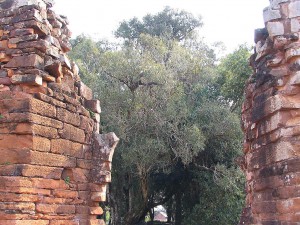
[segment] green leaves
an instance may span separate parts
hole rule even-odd
[[[171,208],[175,205],[172,201],[174,196],[182,196],[183,215],[186,219],[185,224],[195,225],[224,224],[236,224],[238,215],[243,202],[243,180],[234,162],[235,157],[241,154],[241,135],[239,116],[229,108],[231,104],[233,109],[240,105],[243,85],[249,74],[246,63],[249,52],[247,48],[243,46],[235,52],[229,55],[217,66],[215,53],[211,48],[193,35],[193,31],[201,25],[201,19],[194,18],[191,14],[167,8],[156,15],[146,15],[141,22],[136,18],[122,22],[115,35],[125,40],[123,44],[117,45],[101,41],[97,42],[81,35],[72,41],[73,51],[70,55],[78,64],[83,81],[92,88],[95,94],[101,101],[103,111],[101,115],[101,127],[103,132],[115,131],[120,140],[113,162],[113,182],[111,188],[117,210],[126,221],[141,221],[148,211],[161,202],[168,202]],[[122,224],[120,218],[116,224]]]
[[[228,55],[223,59],[222,59],[220,64],[218,68],[218,71],[220,75],[219,80],[220,85],[221,83],[221,93],[227,100],[231,101],[232,109],[236,109],[240,110],[243,99],[244,89],[246,81],[252,73],[252,69],[249,65],[250,51],[249,47],[245,46],[246,45],[242,45],[232,53]]]
[[[165,39],[181,41],[189,37],[195,29],[202,26],[201,17],[196,18],[190,13],[183,11],[176,10],[166,7],[163,11],[158,13],[154,15],[149,14],[143,17],[142,21],[140,21],[136,18],[131,19],[127,21],[123,21],[115,33],[116,37],[120,37],[127,40],[134,40],[139,39],[141,34],[148,34],[154,37],[164,37]]]

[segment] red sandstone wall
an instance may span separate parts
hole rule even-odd
[[[239,224],[266,225],[295,225],[300,224],[300,127],[300,44],[299,36],[300,32],[300,0],[270,0],[270,6],[264,10],[265,29],[256,30],[255,40],[256,44],[255,54],[251,57],[251,62],[254,72],[247,83],[245,100],[242,111],[243,128],[245,133],[244,148],[245,156],[243,166],[247,180],[247,204]]]
[[[0,2],[0,143],[0,224],[44,225],[103,224],[102,220],[97,220],[97,215],[101,215],[103,211],[99,206],[99,201],[105,201],[106,193],[106,184],[112,179],[110,174],[112,155],[118,139],[113,133],[103,135],[99,134],[100,106],[99,101],[93,99],[92,91],[80,81],[77,66],[70,62],[66,54],[70,49],[69,39],[71,34],[67,27],[68,23],[65,18],[57,15],[50,9],[52,4],[49,0],[9,0]]]

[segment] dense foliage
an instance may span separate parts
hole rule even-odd
[[[169,221],[174,221],[176,225],[236,224],[243,205],[244,194],[243,189],[243,177],[234,160],[241,154],[241,133],[238,114],[230,110],[232,104],[238,104],[246,74],[242,74],[243,78],[239,78],[240,74],[235,73],[234,65],[228,63],[236,60],[240,66],[245,66],[240,60],[240,52],[231,54],[217,66],[214,51],[197,37],[194,32],[202,23],[200,18],[196,18],[186,12],[167,8],[155,15],[146,15],[141,22],[136,18],[122,22],[115,35],[125,41],[119,45],[100,41],[96,42],[84,36],[80,36],[72,40],[73,50],[69,55],[80,67],[82,79],[90,86],[101,101],[103,110],[101,120],[102,132],[115,131],[121,140],[113,158],[113,176],[107,207],[111,211],[110,224],[118,225],[122,224],[131,225],[144,221],[147,214],[153,219],[153,208],[158,205],[164,205],[168,213]],[[231,86],[240,92],[231,92]],[[249,54],[244,50],[243,57]]]

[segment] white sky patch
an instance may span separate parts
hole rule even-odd
[[[163,10],[165,6],[169,6],[173,8],[180,9],[193,13],[196,16],[201,15],[203,19],[204,25],[200,30],[200,36],[204,36],[207,43],[211,43],[221,41],[225,44],[229,52],[233,50],[240,44],[247,43],[252,46],[254,37],[254,29],[264,27],[262,13],[264,8],[269,5],[269,0],[83,0],[56,0],[54,10],[60,14],[67,16],[70,21],[70,28],[73,33],[73,37],[83,33],[99,39],[113,39],[113,30],[116,30],[120,22],[135,17],[141,18],[148,13],[153,14]]]

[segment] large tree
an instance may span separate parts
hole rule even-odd
[[[186,39],[195,33],[195,29],[202,26],[202,21],[201,17],[196,17],[192,14],[182,10],[181,11],[173,9],[166,6],[164,10],[154,15],[149,14],[145,16],[140,20],[135,17],[127,21],[123,21],[115,33],[116,37],[122,38],[126,40],[130,40],[139,39],[141,34],[148,34],[152,36],[158,37],[162,37],[173,40],[181,41]]]
[[[70,56],[79,64],[83,78],[93,89],[96,95],[100,97],[103,106],[102,119],[102,130],[114,130],[121,140],[113,160],[113,181],[110,187],[109,205],[112,212],[112,224],[117,225],[123,224],[133,225],[144,220],[147,214],[153,215],[153,208],[158,205],[164,205],[168,210],[169,217],[175,218],[176,225],[192,223],[197,217],[197,213],[217,213],[227,224],[236,219],[236,212],[229,207],[224,209],[218,202],[210,202],[214,194],[209,198],[209,188],[219,194],[228,187],[222,181],[227,180],[239,173],[233,160],[240,152],[241,134],[237,115],[229,110],[229,105],[220,94],[220,86],[215,82],[217,75],[214,52],[204,43],[191,34],[201,25],[201,20],[196,19],[188,13],[167,8],[156,15],[148,15],[141,21],[134,19],[122,23],[116,32],[117,36],[124,38],[124,43],[117,46],[107,43],[93,41],[83,36],[77,37],[73,42],[73,51]],[[233,182],[237,188],[223,198],[224,203],[241,191],[239,183]],[[208,217],[199,224],[204,224],[212,217]],[[204,205],[210,204],[211,208]]]

